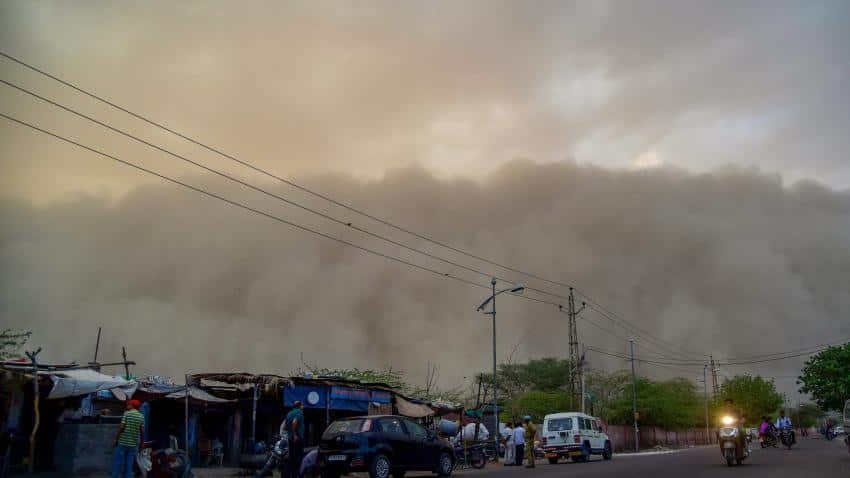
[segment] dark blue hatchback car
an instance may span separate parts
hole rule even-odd
[[[437,437],[435,433],[413,421],[401,416],[371,416],[347,418],[335,421],[326,430],[322,436],[318,453],[318,462],[323,478],[335,478],[351,472],[368,472],[371,478],[387,478],[391,475],[396,478],[402,478],[407,471],[431,471],[437,475],[446,477],[451,475],[454,465],[454,454],[452,448],[448,442]]]

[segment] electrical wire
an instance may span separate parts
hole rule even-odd
[[[380,252],[305,226],[225,197],[197,186],[192,185],[140,165],[122,159],[35,125],[0,112],[0,117],[83,149],[174,184],[218,200],[230,205],[273,220],[292,227],[360,250],[407,266],[480,288],[489,289],[486,285],[481,284],[411,262],[404,259]],[[508,292],[508,294],[524,299],[555,306],[560,304],[549,301]]]
[[[743,360],[760,359],[793,353],[808,351],[812,349],[821,349],[844,344],[850,342],[850,337],[845,337],[845,338],[821,344],[810,346],[788,351],[757,355],[733,358],[725,358],[724,361],[729,362],[734,362]]]
[[[505,270],[554,285],[565,287],[574,287],[567,283],[553,280],[503,264],[469,252],[410,229],[403,227],[359,209],[273,173],[200,141],[120,105],[26,62],[0,50],[0,56],[51,79],[76,91],[144,122],[168,132],[184,140],[237,163],[254,171],[281,182],[301,191],[396,230],[455,252]],[[600,314],[617,316],[619,320],[631,326],[631,332],[648,340],[664,343],[675,348],[675,346],[633,325],[602,306],[584,293],[579,293],[595,306]],[[565,299],[566,297],[551,293],[542,289],[527,287],[528,290]],[[614,318],[608,317],[613,322]],[[626,328],[622,324],[617,325]]]
[[[219,170],[207,166],[189,158],[171,151],[83,113],[6,80],[0,78],[1,83],[65,111],[166,154],[209,172],[275,199],[313,214],[340,225],[347,227],[374,238],[408,250],[421,255],[488,278],[494,277],[498,280],[508,283],[516,282],[493,275],[418,249],[384,236],[377,234],[353,224],[286,198],[280,195],[252,184]],[[532,288],[527,289],[557,298],[565,299],[567,297]]]

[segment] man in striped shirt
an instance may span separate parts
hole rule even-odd
[[[129,400],[113,445],[115,449],[113,457],[112,470],[112,478],[133,478],[133,465],[144,431],[144,417],[138,409],[140,405],[139,400]]]

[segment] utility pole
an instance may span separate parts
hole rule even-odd
[[[712,392],[715,397],[719,392],[719,387],[717,375],[718,370],[715,363],[713,356],[710,356],[710,363],[712,375]]]
[[[709,415],[708,402],[707,379],[707,369],[708,365],[706,364],[704,367],[703,375],[704,391],[704,397],[705,419],[705,427],[706,439],[710,445],[709,424]]]
[[[581,393],[581,412],[586,414],[586,377],[584,368],[585,364],[586,347],[584,346],[580,362]]]
[[[494,431],[492,431],[495,454],[495,463],[499,462],[499,439],[500,435],[497,396],[497,353],[496,349],[497,345],[496,338],[496,286],[497,282],[496,278],[491,278],[492,296],[492,327],[493,335],[492,334],[493,345],[493,407],[492,411],[494,419]]]
[[[574,290],[571,286],[568,301],[568,313],[569,347],[569,366],[568,391],[574,406],[579,402],[576,396],[581,388],[581,376],[583,375],[581,359],[579,356],[579,346],[577,328],[577,318],[579,313],[585,308],[586,304],[582,302],[582,307],[577,311],[574,294]],[[583,395],[580,402],[583,404]],[[585,406],[582,405],[582,411]]]
[[[633,417],[635,441],[635,452],[639,452],[639,433],[638,422],[637,401],[636,380],[635,370],[634,347],[634,340],[633,338],[629,340],[631,353],[631,368],[633,383]]]

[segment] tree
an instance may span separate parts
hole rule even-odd
[[[801,385],[800,393],[809,393],[821,409],[828,410],[841,409],[846,399],[850,398],[850,342],[841,346],[830,347],[814,356],[805,363],[798,381]]]
[[[598,371],[588,371],[586,381],[586,391],[589,396],[588,401],[588,407],[592,414],[605,418],[611,414],[610,405],[619,397],[627,391],[631,392],[631,376],[627,371],[624,370],[608,374]]]
[[[566,392],[548,391],[530,391],[522,394],[507,402],[504,410],[500,415],[500,420],[504,422],[509,421],[518,421],[526,415],[530,415],[534,421],[539,422],[548,414],[568,411],[574,409],[571,398]]]
[[[826,415],[817,405],[809,403],[804,403],[799,406],[795,417],[798,425],[804,427],[813,427]]]
[[[681,378],[658,382],[642,377],[636,381],[637,393],[637,407],[640,414],[639,424],[646,426],[656,426],[673,430],[690,428],[702,424],[702,399],[693,383]],[[619,395],[603,409],[602,418],[611,424],[632,424],[632,395],[630,387],[624,387]]]
[[[3,329],[0,333],[0,360],[5,360],[18,357],[20,350],[30,337],[32,333],[31,331],[25,330]]]
[[[726,399],[732,399],[735,406],[741,410],[747,423],[753,424],[759,422],[761,417],[766,415],[770,416],[774,415],[784,402],[783,396],[777,392],[773,381],[765,379],[759,376],[737,375],[726,381],[721,385],[719,394],[715,398],[712,407],[716,415],[720,413]]]
[[[566,389],[570,368],[568,360],[553,358],[534,359],[526,363],[517,363],[509,362],[499,364],[497,370],[497,383],[500,402],[507,402],[527,392],[534,391],[544,391],[549,392],[562,391]],[[484,397],[492,397],[492,373],[481,373],[475,377],[481,384]]]

